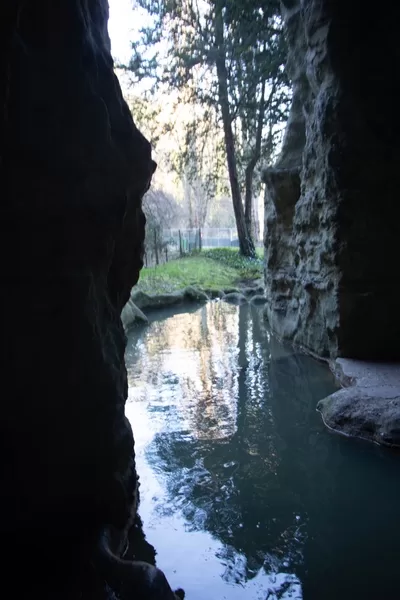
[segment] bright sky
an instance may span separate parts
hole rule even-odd
[[[141,25],[138,23],[139,13],[136,9],[135,12],[132,7],[132,0],[109,0],[110,15],[108,27],[111,40],[112,52],[114,59],[123,62],[128,62],[131,56],[131,41],[134,37],[134,29]]]

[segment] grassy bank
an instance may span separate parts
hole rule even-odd
[[[150,294],[157,294],[177,291],[189,286],[195,286],[201,289],[210,289],[219,290],[237,286],[240,280],[255,279],[262,277],[262,256],[260,252],[257,259],[253,260],[244,258],[240,255],[237,249],[227,248],[216,248],[196,254],[155,267],[143,269],[136,288]]]

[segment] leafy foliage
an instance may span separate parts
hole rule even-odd
[[[262,255],[259,255],[255,258],[250,258],[242,256],[236,248],[218,248],[205,250],[201,253],[205,257],[213,260],[229,268],[233,268],[239,271],[241,277],[252,279],[250,278],[262,277],[263,271],[263,264]]]
[[[207,123],[222,119],[224,135],[224,150],[229,169],[230,184],[241,248],[244,253],[255,254],[250,242],[253,196],[260,190],[261,178],[257,166],[262,155],[271,160],[280,135],[280,126],[287,118],[288,88],[284,65],[287,56],[278,0],[136,0],[137,6],[147,11],[150,24],[142,29],[140,39],[133,43],[133,56],[129,66],[138,80],[151,79],[155,88],[173,90],[178,94],[179,101],[201,106],[204,110],[188,125],[186,142],[180,152],[181,168],[190,182],[200,181],[204,189],[204,195],[210,198],[214,195],[220,169],[206,166],[202,152],[203,140],[211,135]]]

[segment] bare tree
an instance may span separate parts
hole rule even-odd
[[[163,231],[165,229],[171,228],[174,224],[179,212],[179,207],[172,196],[159,189],[150,189],[145,196],[143,200],[143,208],[146,218],[145,262],[147,266],[155,263],[157,266],[162,260],[163,254],[168,246],[169,240],[164,238]]]

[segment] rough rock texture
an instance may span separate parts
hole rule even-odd
[[[210,288],[204,288],[204,293],[211,299],[215,299],[222,298],[224,294],[225,293],[221,290]]]
[[[184,290],[183,292],[184,300],[193,302],[198,303],[206,303],[209,299],[206,293],[192,286],[187,286]]]
[[[150,155],[150,146],[134,125],[114,74],[107,31],[108,6],[106,0],[60,0],[56,2],[24,2],[20,0],[4,0],[0,7],[1,47],[1,114],[0,179],[2,203],[1,239],[1,334],[2,401],[0,428],[1,452],[0,489],[3,589],[7,589],[8,573],[12,574],[12,595],[21,598],[114,598],[111,589],[116,581],[132,598],[154,597],[150,581],[159,586],[157,598],[172,598],[172,593],[161,572],[152,567],[119,563],[111,551],[120,553],[126,541],[126,532],[135,512],[137,482],[131,429],[123,411],[128,388],[124,360],[125,338],[120,314],[139,275],[144,228],[141,199],[148,186],[155,167]]]
[[[121,316],[121,320],[125,330],[127,331],[132,325],[140,323],[148,323],[148,319],[144,314],[134,303],[130,298],[125,305],[122,311]]]
[[[261,295],[257,294],[250,299],[250,304],[255,305],[265,305],[267,301],[267,300],[266,296]]]
[[[400,165],[400,122],[397,118],[397,90],[400,83],[398,35],[396,29],[399,13],[396,3],[388,3],[384,11],[373,11],[360,25],[360,15],[365,13],[361,0],[350,3],[344,0],[284,0],[283,5],[287,27],[290,52],[288,68],[294,85],[293,104],[281,154],[275,166],[266,170],[265,227],[267,316],[275,333],[321,356],[347,356],[357,358],[399,358],[400,313],[396,305],[399,288],[398,276],[393,266],[399,253],[400,226],[397,177],[393,177]]]
[[[245,287],[240,290],[240,291],[244,296],[250,300],[253,297],[257,295],[260,295],[260,291],[258,287]],[[262,295],[263,290],[262,288],[261,293]]]
[[[249,301],[248,300],[245,295],[242,294],[238,292],[232,292],[225,294],[222,299],[225,302],[237,305],[245,304]]]
[[[400,447],[400,365],[394,364],[368,362],[346,359],[338,359],[334,362],[333,371],[337,377],[346,387],[325,398],[318,403],[317,408],[321,413],[324,423],[330,428],[338,432],[349,436],[361,438],[381,444]]]
[[[133,290],[131,296],[131,301],[140,309],[147,310],[158,309],[180,304],[187,302],[199,303],[201,304],[207,302],[209,298],[205,293],[191,286],[188,286],[182,290],[169,293],[159,294],[148,294],[140,290]]]

